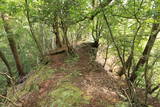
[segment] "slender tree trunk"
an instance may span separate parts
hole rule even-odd
[[[0,57],[6,66],[8,70],[9,75],[12,76],[11,68],[8,61],[7,60],[5,56],[0,49]]]
[[[93,19],[92,37],[94,39],[94,47],[98,48],[99,45],[99,37],[100,37],[100,35],[98,35],[99,28],[97,27],[98,26],[98,23],[97,23],[98,21],[96,22],[96,27],[95,27],[95,23]],[[98,20],[98,19],[97,19]],[[99,34],[100,34],[100,33]]]
[[[28,0],[25,0],[26,11],[26,15],[29,26],[31,34],[32,37],[35,42],[41,57],[42,59],[43,57],[43,51],[41,46],[37,39],[33,30],[32,21],[31,23],[30,18],[29,11],[30,13],[29,7]]]
[[[54,22],[52,26],[53,27],[53,31],[56,37],[56,44],[57,48],[58,48],[62,47],[62,43],[61,43],[59,31],[58,18],[59,17],[55,16],[54,20],[55,24]]]
[[[20,77],[24,76],[24,73],[22,64],[20,60],[18,51],[17,50],[16,43],[13,37],[13,33],[11,32],[11,28],[9,26],[8,21],[8,17],[3,15],[3,13],[1,16],[4,24],[4,28],[6,33],[7,33],[7,37],[9,44],[11,50],[15,60],[17,69],[18,72]]]
[[[109,45],[108,43],[107,46],[105,54],[105,60],[103,66],[104,67],[105,67],[108,57]]]
[[[74,51],[72,46],[71,46],[69,41],[68,38],[67,33],[68,29],[66,25],[61,21],[63,33],[64,34],[63,37],[64,43],[67,47],[68,49],[68,53],[72,55],[74,55]]]
[[[62,47],[62,46],[59,35],[59,31],[55,33],[56,37],[56,45],[58,48]]]
[[[0,49],[0,57],[6,66],[7,67],[9,76],[12,77],[11,67],[10,66],[5,56]],[[11,85],[12,82],[11,81],[8,77],[6,77],[8,85]]]
[[[146,55],[149,55],[152,49],[155,42],[157,36],[160,30],[159,27],[160,24],[153,24],[152,26],[152,30],[148,41],[142,54],[142,58],[141,56],[136,66],[131,75],[130,79],[133,83],[137,77],[136,73],[140,67],[144,65],[146,62],[148,56]]]
[[[67,34],[67,28],[64,28],[63,30],[65,43],[68,49],[68,52],[71,53],[72,53],[72,48],[68,39]]]
[[[159,84],[153,88],[149,91],[149,94],[151,94],[157,90],[160,89],[160,84]]]

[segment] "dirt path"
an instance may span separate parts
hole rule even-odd
[[[74,92],[78,90],[81,94],[78,93],[79,97],[78,98],[84,96],[88,99],[89,103],[83,103],[78,106],[75,107],[119,107],[121,106],[114,106],[117,104],[122,100],[119,93],[121,93],[121,89],[126,87],[125,81],[109,72],[105,71],[103,67],[95,61],[95,57],[92,55],[93,51],[93,48],[89,46],[85,45],[80,45],[76,50],[77,55],[74,57],[68,56],[67,53],[63,52],[62,53],[50,56],[51,61],[49,65],[52,69],[56,71],[55,73],[51,75],[45,80],[39,83],[38,84],[38,90],[28,93],[19,99],[24,102],[22,102],[22,106],[25,107],[43,107],[40,105],[45,105],[46,107],[50,107],[51,99],[56,102],[58,98],[62,99],[63,93],[68,90],[73,88]],[[58,90],[61,89],[64,91],[57,95],[55,95],[56,91],[54,90]],[[69,84],[64,87],[70,87],[71,88],[66,89],[63,90],[63,87],[64,83],[65,83]],[[74,107],[77,102],[72,101],[74,102],[72,106],[64,106],[67,107]],[[155,102],[155,103],[151,105],[155,105],[155,107],[159,107],[158,104],[160,103]],[[53,97],[51,97],[50,93],[51,93],[54,92]],[[76,100],[77,99],[73,99],[75,97],[73,94],[72,99],[72,100]],[[39,102],[43,102],[42,104],[40,103],[39,105]],[[54,99],[55,96],[57,99]],[[58,105],[55,106],[58,107]]]
[[[116,78],[115,76],[108,72],[104,70],[104,68],[99,64],[92,59],[94,59],[92,55],[91,54],[92,48],[84,45],[84,46],[79,47],[76,51],[76,52],[78,56],[77,60],[72,63],[73,62],[67,62],[66,60],[67,57],[65,53],[57,55],[51,56],[52,58],[52,62],[51,66],[60,70],[59,68],[65,68],[66,70],[78,72],[81,75],[72,81],[74,81],[73,84],[74,84],[82,90],[84,91],[85,95],[90,96],[92,96],[90,103],[90,104],[87,105],[90,107],[99,107],[103,105],[99,104],[104,101],[106,103],[110,104],[114,104],[120,101],[122,101],[121,100],[118,94],[117,94],[119,91],[122,86],[123,88],[124,82],[124,81],[119,78]],[[73,58],[72,60],[74,60]]]

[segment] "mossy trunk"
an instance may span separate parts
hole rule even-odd
[[[58,17],[56,16],[55,15],[54,22],[52,25],[54,34],[55,34],[56,38],[56,46],[57,48],[61,48],[62,47],[62,43],[61,43],[59,30]]]
[[[19,75],[20,77],[24,76],[24,73],[22,64],[20,59],[19,54],[17,50],[16,43],[13,37],[13,32],[12,34],[11,29],[8,23],[9,19],[7,15],[2,14],[1,16],[4,24],[4,28],[6,33],[7,33],[7,37],[9,44],[11,50],[14,57],[16,63],[16,67]]]

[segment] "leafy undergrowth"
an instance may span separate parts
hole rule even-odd
[[[38,66],[35,70],[28,74],[25,82],[14,87],[8,90],[8,98],[10,98],[12,102],[15,102],[18,106],[23,107],[128,107],[128,103],[122,101],[118,93],[120,93],[120,88],[125,87],[125,82],[119,78],[116,78],[110,74],[105,71],[102,66],[95,62],[93,55],[90,54],[92,50],[89,48],[84,46],[75,51],[78,53],[74,57],[66,55],[68,53],[63,53],[51,56],[50,57],[51,61],[48,65]],[[7,102],[5,107],[13,107],[12,103]]]

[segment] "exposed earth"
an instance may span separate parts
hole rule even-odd
[[[84,44],[78,46],[75,50],[77,54],[74,56],[70,56],[65,52],[60,53],[48,56],[50,62],[46,65],[41,65],[32,72],[28,74],[25,82],[15,87],[15,89],[10,89],[7,96],[17,103],[17,106],[24,107],[127,107],[128,103],[123,100],[127,100],[126,99],[125,95],[122,95],[122,90],[126,88],[126,83],[124,79],[119,77],[113,73],[106,71],[103,66],[95,61],[95,55],[92,54],[94,50],[91,46]],[[150,104],[154,107],[160,107],[160,102],[157,100],[152,101],[150,98]],[[12,107],[14,104],[8,104],[8,107]]]

